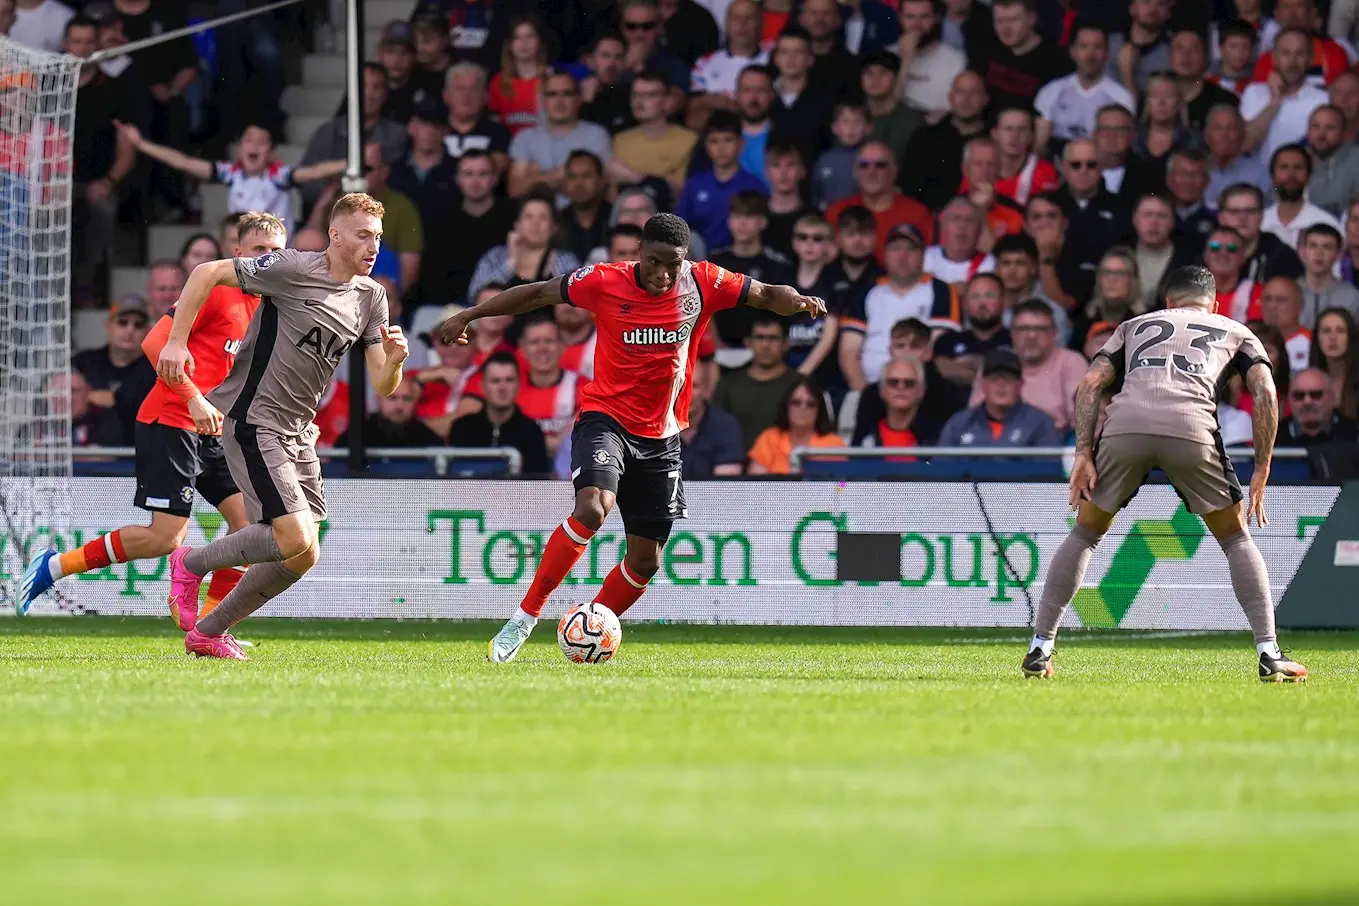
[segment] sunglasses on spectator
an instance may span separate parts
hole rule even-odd
[[[873,169],[884,170],[890,167],[890,161],[880,159],[870,160],[865,159],[857,162],[858,168],[864,170]]]
[[[795,232],[794,239],[798,241],[819,242],[826,242],[830,241],[830,235],[825,233],[817,233]]]
[[[624,30],[639,32],[654,30],[658,24],[658,20],[648,20],[646,21],[640,21],[624,22]]]
[[[789,402],[790,408],[809,409],[817,409],[817,402],[813,400],[793,398]]]
[[[1067,161],[1067,165],[1073,170],[1077,171],[1086,170],[1095,170],[1098,166],[1097,161],[1092,159],[1082,159],[1080,160],[1073,160]]]
[[[920,385],[917,379],[895,379],[887,378],[882,381],[885,386],[890,389],[914,389]]]
[[[1224,243],[1220,241],[1214,240],[1207,243],[1207,250],[1214,252],[1226,251],[1233,254],[1239,250],[1239,246],[1233,242]]]
[[[1301,401],[1304,400],[1318,401],[1322,400],[1325,394],[1325,390],[1292,390],[1289,395],[1292,399]]]

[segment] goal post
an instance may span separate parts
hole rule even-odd
[[[71,404],[71,316],[70,297],[73,139],[80,59],[37,51],[0,36],[0,594],[4,612],[11,613],[26,559],[47,547],[68,544],[72,523],[71,503],[73,423]],[[38,609],[50,612],[76,609],[70,586],[40,602]]]

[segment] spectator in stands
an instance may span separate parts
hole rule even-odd
[[[385,69],[387,76],[387,100],[381,113],[384,118],[399,124],[406,124],[414,113],[418,101],[431,96],[437,98],[442,89],[442,72],[435,75],[439,80],[433,87],[433,93],[429,89],[429,79],[423,79],[418,82],[413,77],[415,69],[415,47],[410,24],[400,19],[387,23],[382,32],[377,49],[377,60]]]
[[[198,233],[189,237],[182,246],[179,258],[180,266],[186,274],[190,274],[199,264],[222,259],[222,250],[215,238],[210,233]]]
[[[1059,341],[1064,345],[1069,338],[1070,328],[1065,309],[1048,296],[1039,277],[1040,269],[1038,246],[1027,233],[1003,237],[997,242],[992,254],[996,260],[995,272],[1002,284],[1002,317],[1006,328],[1011,323],[1014,309],[1022,301],[1032,298],[1042,299],[1053,310]],[[1060,219],[1060,211],[1049,205]],[[1048,265],[1047,270],[1052,271],[1053,267]]]
[[[713,401],[714,405],[732,414],[741,425],[743,447],[749,449],[761,432],[774,423],[778,415],[779,400],[789,389],[805,378],[786,364],[788,345],[788,326],[785,320],[760,313],[751,327],[747,343],[752,355],[749,364],[739,370],[728,372],[721,377]]]
[[[516,402],[525,415],[534,420],[543,433],[548,455],[554,455],[569,433],[580,406],[580,393],[585,382],[578,373],[565,369],[562,364],[564,352],[559,327],[549,311],[532,317],[523,325],[519,339],[520,358],[527,365],[527,373],[522,375]]]
[[[609,224],[611,230],[620,226],[630,226],[641,230],[649,218],[659,211],[658,207],[652,195],[642,186],[621,189],[614,202]],[[689,260],[702,260],[706,257],[707,249],[701,237],[695,233],[691,233]],[[607,247],[601,246],[590,252],[590,264],[613,260]]]
[[[1214,48],[1214,61],[1209,78],[1211,82],[1239,97],[1253,80],[1253,70],[1257,47],[1260,37],[1252,25],[1239,17],[1211,25],[1210,42]],[[1270,20],[1273,30],[1277,32],[1277,24]],[[1271,46],[1274,36],[1271,32],[1268,39]]]
[[[56,0],[16,0],[10,12],[12,20],[7,33],[10,38],[18,43],[37,50],[54,53],[67,49],[63,46],[67,25],[75,14],[71,9]]]
[[[482,321],[496,319],[482,319],[477,321],[469,343],[465,345],[448,342],[435,330],[424,336],[435,357],[428,367],[413,366],[407,373],[419,381],[421,392],[416,414],[431,430],[442,437],[446,435],[465,394],[470,390],[480,391],[480,377],[477,363],[501,347],[498,343],[486,350],[479,349],[476,343],[488,333]],[[439,323],[462,310],[464,306],[450,303],[441,309]],[[484,290],[479,300],[498,294],[499,289]]]
[[[908,196],[919,199],[931,210],[937,210],[950,198],[957,194],[957,184],[949,177],[962,171],[964,148],[969,140],[981,135],[985,127],[985,111],[988,104],[988,96],[984,80],[974,71],[961,72],[954,81],[949,96],[949,116],[937,123],[922,127],[913,134],[903,161],[910,160],[911,166],[902,168],[901,190]]]
[[[1061,442],[1050,416],[1040,409],[1021,400],[1021,392],[1029,390],[1032,380],[1025,378],[1019,357],[1009,349],[997,349],[987,354],[983,362],[981,376],[973,396],[974,407],[956,413],[943,427],[937,444],[942,446],[1055,447]]]
[[[962,294],[962,306],[966,326],[962,329],[945,332],[935,339],[933,360],[940,373],[948,380],[963,387],[972,386],[985,354],[994,349],[1012,346],[1011,333],[1003,325],[1002,310],[1004,290],[999,277],[989,272],[975,275],[968,279]]]
[[[766,245],[772,250],[791,260],[793,253],[793,236],[795,224],[809,209],[804,200],[802,189],[807,173],[802,153],[795,144],[775,138],[767,145],[765,171],[770,189],[767,205],[768,209],[767,225],[762,235]]]
[[[1057,192],[1032,198],[1025,209],[1024,230],[1038,251],[1038,275],[1045,297],[1056,301],[1065,312],[1073,309],[1080,300],[1087,299],[1093,286],[1095,265],[1093,261],[1084,260],[1078,244],[1068,244],[1066,240],[1069,225],[1064,211],[1063,196]],[[1077,141],[1068,144],[1066,154]]]
[[[385,157],[383,147],[374,141],[364,146],[367,193],[385,206],[382,243],[374,273],[390,272],[391,264],[383,264],[384,253],[395,255],[396,274],[402,293],[414,286],[420,273],[425,241],[419,210],[412,199],[388,185],[392,159]]]
[[[416,409],[422,393],[418,380],[408,376],[391,396],[378,395],[376,412],[366,417],[363,428],[363,439],[367,446],[377,448],[418,448],[444,446],[442,438],[416,417]],[[338,446],[348,447],[348,430],[339,437]]]
[[[838,159],[847,159],[839,168],[852,183],[854,155],[845,153],[850,149],[857,150],[868,137],[883,142],[891,148],[899,166],[905,160],[911,137],[927,122],[924,114],[906,105],[898,95],[897,81],[902,61],[893,51],[883,50],[864,59],[860,75],[860,88],[863,94],[862,107],[854,100],[837,102],[831,123],[836,145],[822,156],[838,153]],[[853,194],[852,188],[830,201]],[[862,114],[865,128],[861,128],[857,112]],[[848,114],[848,120],[840,122]]]
[[[500,61],[500,70],[494,77],[489,88],[487,109],[505,125],[512,137],[538,124],[540,112],[540,98],[545,77],[548,73],[548,47],[545,32],[539,20],[533,16],[518,16],[510,24],[509,35],[503,42]]]
[[[1159,291],[1163,277],[1172,269],[1194,263],[1200,255],[1198,246],[1192,241],[1177,236],[1174,231],[1175,219],[1172,204],[1164,195],[1144,195],[1137,202],[1133,212],[1133,237],[1132,248],[1136,258],[1138,275],[1141,283],[1143,297],[1139,313],[1162,306]]]
[[[890,231],[886,257],[886,280],[871,289],[863,300],[862,307],[848,309],[843,316],[839,353],[841,369],[851,389],[860,389],[867,383],[876,381],[889,357],[890,335],[894,325],[903,319],[916,318],[939,330],[958,329],[962,318],[958,296],[955,288],[923,272],[925,240],[918,229],[909,223],[900,223]]]
[[[997,194],[1011,200],[1021,207],[1033,196],[1059,188],[1060,184],[1057,171],[1052,164],[1039,158],[1034,149],[1034,124],[1032,111],[1027,108],[1006,108],[997,114],[991,133],[998,149],[998,172],[994,187]]]
[[[939,215],[938,244],[927,248],[924,259],[924,270],[948,284],[963,284],[978,273],[994,271],[995,259],[980,248],[984,227],[981,212],[965,197],[959,196],[948,203]]]
[[[1117,326],[1105,320],[1092,324],[1089,331],[1086,335],[1081,351],[1088,360],[1093,360],[1094,356],[1102,349],[1115,332]]]
[[[458,160],[471,151],[487,154],[494,166],[497,179],[507,171],[509,163],[508,152],[511,139],[507,128],[493,119],[487,108],[489,98],[488,77],[485,69],[475,63],[465,62],[453,65],[447,72],[443,99],[449,110],[449,130],[445,143],[448,154]]]
[[[880,390],[883,408],[882,417],[870,423],[855,424],[851,442],[853,446],[870,448],[932,446],[937,443],[942,423],[930,420],[922,406],[926,392],[926,364],[918,357],[905,355],[889,360],[877,385]]]
[[[825,209],[855,194],[859,190],[855,181],[855,165],[860,149],[870,132],[869,114],[862,105],[842,101],[836,103],[831,124],[833,139],[832,146],[821,153],[814,164],[812,184],[812,202],[820,208]],[[865,67],[865,81],[869,81],[875,67]],[[890,103],[906,108],[892,95]],[[888,138],[879,138],[891,145]]]
[[[909,106],[936,121],[948,113],[949,107],[948,95],[954,79],[967,67],[967,57],[962,51],[943,42],[940,6],[932,0],[902,0],[899,6],[899,16],[903,31],[896,48],[901,61],[897,89],[900,96]]]
[[[1242,95],[1240,112],[1246,121],[1245,148],[1249,151],[1257,151],[1262,159],[1271,159],[1276,149],[1284,145],[1301,141],[1306,137],[1309,115],[1319,106],[1328,102],[1327,91],[1309,83],[1307,76],[1312,39],[1306,32],[1296,29],[1286,29],[1280,33],[1272,52],[1274,70],[1268,82],[1260,81],[1249,86]]]
[[[1307,185],[1312,173],[1312,159],[1307,149],[1300,145],[1282,145],[1275,151],[1270,161],[1270,169],[1276,203],[1265,209],[1260,230],[1278,237],[1290,251],[1298,248],[1300,234],[1308,227],[1318,223],[1327,224],[1338,230],[1340,223],[1329,213],[1308,201],[1306,197]]]
[[[713,404],[719,370],[713,361],[711,352],[700,347],[699,362],[694,372],[688,427],[680,433],[683,478],[693,480],[740,476],[744,470],[747,448],[743,442],[740,423],[734,416]]]
[[[777,37],[772,60],[776,77],[773,82],[772,117],[775,131],[781,138],[794,144],[810,159],[822,148],[836,97],[823,87],[810,82],[809,74],[814,61],[810,35],[803,29],[794,25],[788,27]]]
[[[1059,154],[1064,143],[1077,138],[1088,138],[1094,136],[1096,113],[1109,104],[1122,105],[1130,111],[1135,110],[1135,101],[1131,93],[1115,80],[1107,70],[1109,59],[1109,35],[1103,28],[1093,22],[1075,25],[1069,51],[1076,70],[1072,73],[1051,81],[1041,87],[1033,104],[1041,117],[1036,128],[1036,146],[1040,152]]]
[[[666,51],[691,67],[700,59],[718,48],[720,41],[718,25],[712,13],[694,0],[661,0],[658,9],[663,23],[660,44]]]
[[[1338,411],[1347,418],[1354,419],[1359,416],[1359,343],[1356,339],[1356,318],[1349,309],[1333,308],[1322,311],[1317,320],[1310,357],[1310,367],[1326,372],[1331,381],[1333,397],[1338,401]]]
[[[1352,145],[1359,141],[1359,74],[1349,72],[1339,75],[1329,88],[1328,97],[1329,103],[1341,111],[1345,120],[1345,128],[1342,138],[1343,144]]]
[[[642,228],[629,224],[620,224],[615,225],[609,232],[607,244],[607,255],[603,260],[615,262],[628,261],[641,261],[641,245],[643,237]]]
[[[1222,87],[1207,77],[1208,59],[1203,37],[1198,31],[1191,29],[1181,29],[1175,33],[1170,43],[1170,71],[1177,80],[1184,106],[1189,130],[1196,135],[1202,133],[1209,112],[1219,104],[1237,105],[1240,99],[1231,91]]]
[[[1279,404],[1281,418],[1286,420],[1291,414],[1291,403],[1289,391],[1292,377],[1290,366],[1282,335],[1279,331],[1265,324],[1261,321],[1255,320],[1248,323],[1248,327],[1261,343],[1269,359]],[[1237,398],[1236,406],[1249,414],[1253,411],[1253,400],[1251,394],[1243,393]]]
[[[764,66],[752,66],[745,69],[738,78],[736,95],[742,127],[742,151],[738,161],[742,169],[756,175],[767,188],[768,180],[765,171],[765,152],[773,126],[771,115],[775,99],[772,72]]]
[[[563,347],[562,366],[587,378],[593,378],[593,363],[598,336],[594,318],[591,312],[566,303],[559,303],[552,308]]]
[[[152,263],[148,269],[144,295],[147,313],[153,325],[176,304],[186,281],[186,274],[178,262],[170,259],[162,259]]]
[[[1300,321],[1303,305],[1302,290],[1295,280],[1285,277],[1276,277],[1268,281],[1262,288],[1259,305],[1261,321],[1279,331],[1284,340],[1284,347],[1292,371],[1297,372],[1308,367],[1312,342],[1312,334]]]
[[[946,14],[943,20],[944,41],[950,45],[965,52],[970,59],[982,57],[984,49],[994,40],[994,25],[989,4],[976,0],[947,0],[944,4]]]
[[[1343,144],[1344,116],[1337,107],[1327,104],[1314,110],[1309,120],[1306,147],[1311,157],[1311,175],[1305,190],[1308,202],[1336,217],[1343,215],[1351,199],[1359,196],[1359,147]]]
[[[607,226],[612,212],[605,195],[607,189],[602,162],[591,152],[583,149],[571,152],[563,168],[564,174],[562,189],[569,204],[560,211],[561,224],[556,243],[581,261],[587,260],[591,250],[604,243]]]
[[[69,414],[71,425],[71,444],[77,447],[100,446],[120,446],[124,444],[126,432],[117,415],[111,410],[94,405],[90,399],[90,387],[81,372],[72,370],[69,375],[55,374],[49,382],[49,402],[55,414]],[[36,441],[41,444],[42,438],[37,436]]]
[[[767,191],[761,179],[740,166],[742,150],[742,127],[738,115],[721,111],[711,117],[704,136],[704,148],[712,165],[710,169],[694,173],[687,180],[675,211],[699,233],[710,248],[717,248],[730,244],[732,240],[727,224],[727,213],[732,198],[741,191],[752,190],[762,193]]]
[[[874,255],[876,240],[876,226],[873,214],[862,206],[845,208],[831,225],[835,228],[835,241],[838,254],[828,265],[825,279],[833,288],[834,300],[827,299],[828,305],[841,315],[850,310],[861,307],[867,292],[878,282],[881,272]]]
[[[921,417],[938,428],[967,405],[968,390],[957,386],[943,377],[932,360],[932,330],[923,322],[914,318],[903,320],[893,325],[890,336],[889,361],[903,357],[915,357],[924,364],[924,395],[921,405]],[[880,384],[876,381],[863,388],[856,405],[853,435],[857,435],[860,426],[867,426],[867,431],[882,418],[885,410]],[[845,406],[852,404],[852,398],[846,397]]]
[[[422,231],[427,238],[438,233],[440,220],[456,208],[460,200],[457,184],[457,161],[448,154],[444,141],[448,133],[448,109],[437,96],[426,96],[414,105],[408,117],[407,128],[411,141],[409,154],[392,164],[387,182],[393,191],[404,195],[414,203],[419,215]]]
[[[77,81],[76,112],[71,147],[73,159],[73,227],[72,247],[80,250],[73,262],[73,283],[80,293],[96,300],[103,298],[100,277],[106,266],[117,223],[120,185],[130,174],[136,161],[135,148],[120,140],[113,122],[126,116],[131,103],[118,86],[94,64],[81,65]],[[75,56],[88,56],[96,50],[96,28],[92,21],[84,17],[66,16],[62,50]],[[41,4],[36,7],[19,7],[20,18],[15,31],[24,26],[25,14],[39,17],[29,21],[37,25],[52,15]],[[52,0],[47,0],[45,7],[55,6]]]
[[[1305,47],[1306,73],[1310,84],[1323,89],[1341,73],[1349,69],[1353,61],[1353,46],[1347,51],[1337,42],[1323,33],[1323,19],[1312,0],[1281,0],[1275,5],[1274,16],[1281,30],[1274,43],[1275,50],[1264,49],[1256,63],[1253,75],[1255,82],[1266,82],[1275,69],[1274,59],[1279,39],[1292,30],[1296,30],[1309,37],[1309,46]]]
[[[497,239],[512,231],[516,216],[516,205],[507,199],[498,198],[495,193],[496,175],[495,166],[488,151],[469,150],[456,162],[457,186],[461,197],[459,205],[443,214],[428,235],[428,245],[432,253],[422,257],[419,298],[424,304],[466,299],[468,286],[478,262],[496,246]]]
[[[1353,45],[1359,38],[1359,3],[1354,0],[1333,0],[1327,21],[1327,33],[1334,39],[1338,41],[1343,39]]]
[[[632,125],[634,120],[631,110],[631,84],[623,82],[626,45],[622,37],[615,32],[603,32],[596,38],[584,62],[588,68],[588,74],[581,83],[581,92],[584,103],[581,114],[583,119],[598,123],[615,135]],[[668,109],[665,102],[668,89],[664,75],[661,75],[661,108]]]
[[[1254,186],[1242,183],[1228,187],[1222,194],[1219,209],[1219,220],[1222,225],[1234,229],[1240,236],[1244,244],[1245,266],[1244,277],[1260,284],[1275,276],[1299,277],[1303,273],[1301,262],[1296,252],[1275,234],[1262,231],[1264,212],[1264,193]]]
[[[971,60],[971,65],[983,75],[992,103],[997,110],[1012,107],[1032,107],[1040,87],[1071,72],[1071,61],[1066,55],[1035,32],[1036,20],[1034,0],[997,0],[992,4],[995,41],[988,44],[983,60]]]
[[[625,84],[641,72],[650,70],[663,74],[668,82],[667,113],[674,116],[683,110],[685,94],[691,79],[690,66],[664,49],[661,44],[661,14],[654,0],[628,0],[620,4],[622,30],[626,47],[623,64],[624,71],[622,78]]]
[[[1352,316],[1359,317],[1359,290],[1351,283],[1337,279],[1334,275],[1344,240],[1335,228],[1325,224],[1316,224],[1302,232],[1300,251],[1305,274],[1298,280],[1304,300],[1301,322],[1310,328],[1316,325],[1320,313],[1332,308],[1339,308],[1349,311]]]
[[[725,26],[725,45],[698,60],[692,68],[690,88],[694,95],[689,104],[689,126],[695,129],[702,128],[711,114],[719,110],[736,113],[735,95],[738,76],[747,66],[768,64],[769,52],[760,46],[760,8],[751,0],[734,0],[726,7]]]
[[[1000,154],[996,141],[988,136],[979,136],[968,141],[964,149],[962,164],[962,181],[959,191],[981,212],[986,223],[985,234],[988,242],[1001,236],[1017,233],[1022,228],[1023,220],[1022,208],[1012,200],[996,191],[999,178]]]
[[[1088,363],[1080,353],[1057,346],[1055,322],[1047,305],[1037,300],[1023,302],[1016,310],[1010,331],[1014,341],[1014,352],[1022,366],[1023,401],[1045,413],[1051,420],[1059,434],[1065,434],[1072,426],[1074,419],[1074,397],[1077,386],[1086,373]],[[973,406],[981,401],[985,392],[985,386],[975,386],[970,401]],[[984,365],[982,385],[987,373]]]
[[[1129,8],[1131,21],[1126,34],[1113,34],[1110,41],[1110,73],[1136,96],[1141,94],[1148,88],[1151,75],[1169,70],[1171,60],[1168,24],[1172,7],[1161,0],[1132,0]]]
[[[1074,349],[1084,350],[1090,332],[1099,324],[1116,326],[1123,321],[1146,312],[1157,302],[1154,288],[1150,294],[1144,291],[1145,284],[1140,278],[1138,257],[1132,249],[1125,246],[1114,246],[1105,253],[1099,262],[1093,296],[1085,306],[1076,310],[1073,317],[1073,325],[1069,346]]]
[[[451,19],[442,9],[426,5],[416,11],[410,25],[414,68],[410,79],[417,89],[427,94],[439,93],[445,83],[446,73],[456,61],[451,41]],[[485,65],[491,65],[492,61],[488,60]],[[501,42],[497,41],[497,51]]]
[[[1137,125],[1134,116],[1120,104],[1108,105],[1097,112],[1094,140],[1102,177],[1106,190],[1123,201],[1126,207],[1130,207],[1131,201],[1148,191],[1160,189],[1162,174],[1142,157],[1132,152],[1137,135]]]
[[[811,378],[797,374],[795,380],[778,401],[772,424],[760,432],[749,451],[748,475],[785,475],[791,473],[791,451],[797,447],[840,448],[845,446],[843,439],[835,432],[824,394]]]
[[[859,62],[844,46],[841,38],[843,22],[839,5],[833,0],[803,0],[798,13],[798,23],[811,37],[811,48],[815,60],[810,76],[812,84],[822,86],[836,96],[845,96],[859,81]]]
[[[1203,152],[1192,148],[1173,151],[1168,160],[1166,178],[1168,196],[1174,206],[1174,227],[1176,236],[1191,243],[1198,250],[1217,223],[1217,212],[1205,200],[1205,191],[1209,182],[1207,159]]]
[[[520,373],[518,361],[512,352],[502,351],[493,354],[481,365],[480,372],[484,405],[479,411],[462,416],[452,423],[448,433],[449,445],[455,447],[514,448],[522,455],[522,473],[531,476],[546,476],[551,470],[544,435],[537,422],[525,415],[515,402],[520,389]]]
[[[746,190],[736,194],[729,203],[728,229],[732,238],[732,245],[711,252],[708,260],[734,273],[744,273],[752,279],[773,285],[786,285],[793,281],[795,274],[791,261],[780,253],[764,246],[762,235],[768,225],[768,205],[766,197],[758,191]],[[713,319],[723,344],[729,347],[743,347],[747,339],[754,310],[746,306],[737,306],[717,312]]]
[[[1137,193],[1134,198],[1153,190],[1163,190],[1167,159],[1174,150],[1196,146],[1198,139],[1189,129],[1187,113],[1178,82],[1171,74],[1156,73],[1148,81],[1142,107],[1142,113],[1131,153],[1141,173],[1141,179],[1129,189]]]
[[[469,295],[475,295],[486,283],[497,282],[515,285],[519,282],[532,282],[566,274],[580,267],[579,261],[571,253],[550,248],[556,224],[555,204],[551,196],[534,194],[521,201],[517,219],[504,244],[489,249],[478,262],[468,287]]]
[[[928,243],[933,234],[933,223],[929,212],[922,204],[902,194],[896,185],[897,167],[891,149],[883,142],[869,141],[860,150],[856,165],[856,179],[860,192],[833,205],[827,213],[828,219],[837,223],[841,212],[852,206],[861,206],[873,213],[876,221],[877,244],[875,249],[879,262],[883,260],[889,232],[899,224],[911,224]]]
[[[566,160],[573,151],[587,150],[603,163],[612,156],[610,134],[600,125],[579,119],[581,101],[578,83],[569,73],[559,72],[548,75],[544,80],[543,100],[545,124],[541,126],[527,126],[516,133],[510,145],[511,166],[508,183],[509,195],[520,199],[540,184],[560,193],[565,176]]]
[[[1338,413],[1330,377],[1321,369],[1308,368],[1292,376],[1288,393],[1292,416],[1280,424],[1276,445],[1280,447],[1312,447],[1339,441],[1355,442],[1359,435],[1355,421]]]
[[[243,213],[232,213],[226,215],[219,225],[218,245],[220,249],[231,250],[239,246],[239,237],[238,226]]]
[[[1211,109],[1205,121],[1204,138],[1209,156],[1209,182],[1204,194],[1208,200],[1221,206],[1221,194],[1231,186],[1242,183],[1252,185],[1263,191],[1270,187],[1269,169],[1254,155],[1244,151],[1245,123],[1238,109],[1233,106],[1223,104]]]
[[[612,158],[608,161],[607,172],[614,186],[639,183],[648,177],[663,178],[677,197],[682,192],[690,161],[697,142],[697,135],[687,128],[670,122],[666,110],[667,84],[664,75],[651,71],[644,71],[633,79],[631,85],[631,112],[638,125],[618,133],[614,138]]]
[[[72,359],[70,367],[84,376],[91,405],[111,410],[115,404],[115,393],[126,379],[145,384],[149,372],[150,382],[154,384],[154,369],[144,354],[141,345],[149,330],[150,322],[146,303],[139,295],[127,295],[111,305],[106,327],[106,346],[79,352]]]
[[[820,318],[814,318],[805,313],[798,313],[788,318],[790,346],[786,361],[803,374],[815,377],[819,385],[834,395],[843,391],[843,381],[839,373],[836,350],[838,345],[839,317],[836,288],[828,267],[837,255],[830,225],[820,213],[810,212],[801,216],[794,226],[793,245],[796,257],[796,271],[792,283],[801,294],[826,299],[828,312]]]
[[[1244,272],[1245,256],[1245,244],[1239,233],[1231,227],[1219,226],[1210,235],[1203,254],[1204,264],[1214,276],[1217,293],[1217,312],[1245,324],[1252,309],[1257,304],[1261,287]]]
[[[1093,144],[1085,140],[1075,140],[1064,148],[1062,170],[1066,185],[1061,194],[1064,213],[1068,223],[1064,249],[1081,261],[1095,262],[1105,249],[1118,242],[1132,230],[1129,206],[1111,192],[1102,177],[1100,159]],[[1092,284],[1088,275],[1073,286],[1062,280],[1066,290],[1079,300],[1087,298]]]
[[[404,154],[407,142],[406,128],[381,116],[387,93],[387,73],[379,63],[364,63],[363,76],[363,137],[365,144],[375,142],[382,147],[384,160],[392,161],[400,159]],[[347,154],[347,116],[343,106],[336,116],[319,127],[310,138],[298,168],[329,161],[343,161]],[[317,180],[300,186],[305,208],[310,209],[325,189],[325,185]]]

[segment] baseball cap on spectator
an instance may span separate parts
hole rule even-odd
[[[142,296],[134,293],[126,295],[110,305],[109,313],[110,321],[130,314],[139,315],[144,321],[149,320],[149,310],[146,302]]]
[[[886,245],[898,239],[906,239],[922,249],[926,247],[926,243],[920,230],[912,224],[903,222],[895,225],[889,231],[886,238]]]
[[[410,21],[410,26],[414,28],[419,26],[448,27],[449,21],[446,14],[441,11],[437,4],[426,3],[416,10]]]
[[[995,374],[1006,373],[1022,379],[1022,365],[1016,353],[1007,348],[1000,348],[989,351],[983,360],[982,373],[985,378]]]
[[[414,47],[411,25],[404,21],[396,20],[388,23],[382,31],[378,47],[393,45],[402,45],[410,48]]]
[[[104,27],[122,20],[122,16],[110,0],[97,0],[86,5],[82,11],[83,15],[94,21],[100,27]]]
[[[441,99],[435,96],[424,96],[415,106],[412,117],[423,122],[445,125],[448,123],[449,111]]]
[[[901,63],[900,57],[894,52],[884,49],[863,57],[862,68],[866,68],[870,66],[879,66],[887,69],[895,74],[899,72]]]

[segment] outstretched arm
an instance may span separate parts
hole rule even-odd
[[[750,278],[748,294],[744,303],[750,307],[769,311],[780,316],[788,316],[801,312],[807,312],[813,317],[823,316],[826,312],[826,302],[818,297],[805,296],[792,286],[766,284]]]
[[[348,162],[341,160],[332,160],[318,163],[309,164],[296,167],[291,171],[294,183],[303,183],[325,179],[344,174]]]
[[[216,170],[212,161],[187,155],[175,149],[157,144],[144,138],[136,126],[115,121],[115,125],[126,142],[137,151],[171,167],[203,180],[211,180]]]
[[[1252,414],[1255,461],[1244,517],[1244,521],[1248,526],[1253,514],[1258,525],[1263,526],[1269,524],[1263,509],[1264,492],[1268,479],[1279,422],[1279,410],[1276,390],[1272,370],[1268,364],[1258,362],[1249,368],[1246,374],[1246,385],[1252,396],[1253,406]]]
[[[1076,455],[1089,454],[1093,446],[1102,397],[1107,388],[1112,385],[1117,375],[1113,362],[1106,355],[1097,355],[1076,389],[1074,418]]]
[[[562,278],[553,278],[548,280],[513,287],[502,292],[485,302],[467,309],[444,321],[438,329],[445,340],[462,344],[467,343],[466,328],[471,322],[483,317],[503,315],[516,315],[566,301],[562,292]]]

